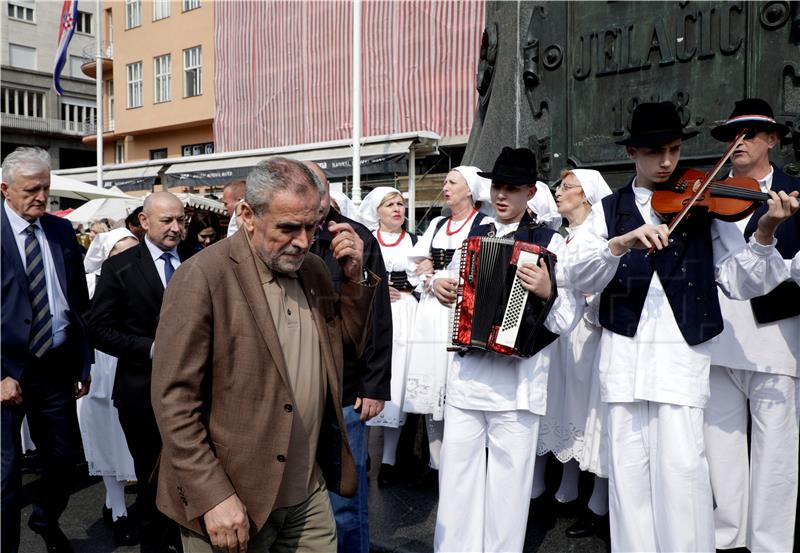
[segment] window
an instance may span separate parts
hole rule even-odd
[[[126,11],[125,13],[126,17],[125,26],[126,30],[141,26],[141,0],[125,0]]]
[[[92,34],[92,14],[87,12],[77,11],[77,20],[75,29],[77,33]]]
[[[170,4],[169,0],[154,0],[153,5],[153,21],[158,20],[166,18],[170,16]]]
[[[12,19],[29,22],[34,22],[34,4],[32,0],[17,0],[13,2],[8,2],[8,15],[10,19]]]
[[[140,107],[143,105],[142,90],[142,62],[135,62],[126,66],[127,72],[127,90],[128,94],[127,101],[127,107],[130,108]]]
[[[214,148],[213,143],[203,143],[199,144],[187,145],[182,146],[182,156],[194,156],[199,155],[210,154],[214,153]]]
[[[89,60],[80,56],[69,55],[69,75],[74,78],[94,80],[84,74],[81,68],[86,63],[94,60]]]
[[[0,112],[12,115],[18,115],[28,117],[45,118],[45,102],[44,104],[45,93],[26,90],[3,87],[0,90]]]
[[[156,103],[166,102],[171,100],[171,55],[167,54],[154,58],[154,73],[155,77],[154,82],[155,86],[154,101]]]
[[[184,12],[196,9],[201,7],[201,0],[182,0],[182,9]]]
[[[201,47],[197,46],[183,51],[184,57],[184,97],[190,97],[202,95],[202,84],[201,80],[202,66],[202,58]]]
[[[107,130],[112,131],[114,130],[114,93],[113,78],[106,82],[106,94],[108,101],[108,109],[107,126]]]
[[[162,159],[166,159],[168,152],[167,148],[158,149],[150,150],[150,160]]]
[[[84,132],[91,132],[96,121],[96,109],[91,102],[74,99],[62,99],[61,104],[61,119],[64,123],[64,129],[73,131]]]
[[[119,164],[124,162],[124,141],[116,141],[115,146],[115,163]]]
[[[9,59],[10,65],[14,67],[33,70],[37,69],[36,64],[36,48],[29,47],[15,44],[9,44]]]

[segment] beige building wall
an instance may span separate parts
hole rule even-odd
[[[111,22],[110,37],[113,47],[113,68],[111,74],[104,73],[105,93],[109,90],[107,82],[113,75],[113,131],[104,134],[105,163],[116,162],[116,142],[124,141],[124,162],[150,159],[150,150],[167,148],[169,158],[182,155],[181,146],[213,142],[214,91],[213,4],[212,0],[200,0],[200,7],[184,12],[182,0],[169,2],[169,16],[154,21],[154,1],[141,1],[140,26],[126,29],[126,6],[123,1],[104,4],[105,29],[108,29],[109,13]],[[202,52],[201,95],[190,97],[184,97],[184,49],[200,46]],[[155,58],[166,54],[171,55],[170,96],[168,101],[155,103]],[[142,62],[142,107],[128,107],[127,65]],[[104,103],[105,128],[110,128],[108,123],[109,99],[105,98]],[[94,137],[86,137],[86,142],[94,142]]]

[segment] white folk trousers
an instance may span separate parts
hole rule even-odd
[[[708,466],[703,445],[703,410],[699,408],[643,401],[631,403],[610,403],[608,412],[610,533],[612,552],[714,552],[714,533],[713,508]]]
[[[521,410],[492,412],[462,409],[446,404],[445,409],[445,427],[439,476],[439,501],[434,540],[434,550],[438,552],[513,552],[522,550],[525,538],[540,417],[530,412]]]
[[[712,366],[710,376],[711,397],[705,412],[705,435],[715,503],[716,545],[720,550],[746,546],[753,552],[787,552],[792,551],[798,489],[798,444],[800,440],[800,397],[797,378]],[[750,457],[748,462],[747,427],[748,417],[752,418]]]

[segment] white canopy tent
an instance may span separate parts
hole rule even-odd
[[[51,178],[50,195],[81,200],[92,200],[98,198],[114,198],[129,199],[133,197],[116,188],[103,188],[88,184],[84,182],[59,175],[51,173]]]
[[[134,210],[143,204],[143,198],[136,198],[130,197],[126,199],[120,198],[98,198],[89,201],[65,216],[65,218],[75,224],[87,224],[92,221],[105,218],[110,220],[117,221],[124,219]]]

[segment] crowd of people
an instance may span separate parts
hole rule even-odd
[[[230,183],[222,194],[231,222],[226,233],[213,213],[186,215],[178,198],[166,191],[148,195],[141,210],[117,225],[92,225],[92,241],[83,255],[69,223],[46,213],[50,162],[44,151],[25,147],[6,156],[2,169],[2,553],[16,553],[19,544],[21,425],[25,416],[43,468],[28,525],[55,552],[73,551],[57,522],[68,503],[70,477],[81,454],[106,487],[104,514],[118,544],[140,544],[141,552],[306,551],[370,552],[367,465],[378,465],[378,486],[394,486],[418,427],[425,431],[425,469],[417,481],[438,487],[434,551],[522,551],[529,516],[544,516],[545,474],[550,454],[562,463],[556,501],[576,502],[581,471],[592,476],[592,492],[568,537],[605,536],[612,551],[791,551],[796,543],[800,417],[800,182],[769,162],[769,153],[789,131],[762,99],[739,100],[711,135],[731,149],[729,176],[750,178],[765,200],[731,222],[697,208],[671,231],[653,207],[654,194],[678,175],[682,144],[698,133],[685,131],[672,103],[642,103],[633,112],[629,134],[618,142],[636,170],[626,185],[614,193],[598,170],[565,168],[552,189],[538,180],[535,154],[526,148],[503,148],[490,171],[463,165],[448,172],[441,191],[445,210],[418,238],[406,228],[406,199],[397,188],[377,186],[357,205],[331,189],[324,171],[314,163],[276,157],[265,159],[241,182]],[[518,332],[530,334],[530,353],[492,351],[487,343],[452,348],[471,258],[461,248],[466,238],[482,238],[482,244],[513,241],[546,249],[557,261],[519,262],[508,284],[499,277],[488,286],[515,286],[541,314],[537,322],[525,321]],[[368,458],[368,432],[382,432],[380,459]],[[128,513],[123,486],[137,481],[135,517]]]

